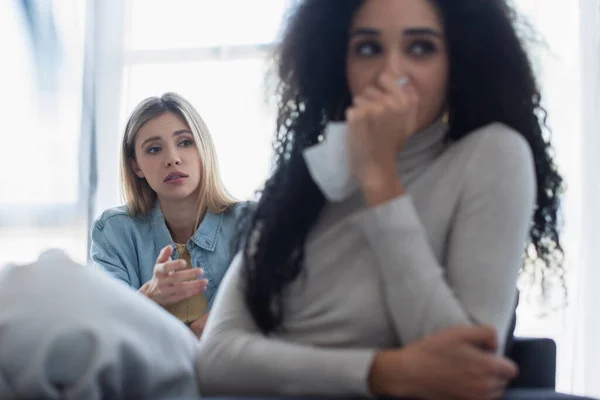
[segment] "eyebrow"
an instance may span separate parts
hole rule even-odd
[[[149,142],[162,140],[163,139],[159,136],[152,136],[143,141],[140,147],[143,147]],[[188,134],[192,134],[191,130],[186,129],[182,129],[173,132],[172,136],[176,136],[187,133]]]
[[[432,28],[420,27],[418,28],[410,28],[405,30],[404,33],[405,36],[417,36],[426,35],[438,37],[442,37],[442,33]]]
[[[408,28],[403,31],[403,35],[408,36],[420,36],[424,35],[429,36],[442,37],[442,33],[432,28],[424,27],[417,27],[413,28]],[[371,28],[355,28],[351,33],[350,37],[361,36],[377,36],[381,35],[381,31],[377,29]]]

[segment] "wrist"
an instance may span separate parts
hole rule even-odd
[[[367,176],[360,181],[359,185],[368,206],[373,207],[380,205],[397,197],[405,194],[405,188],[397,174],[395,172],[392,174],[384,173],[374,174]]]
[[[373,359],[369,373],[368,380],[368,385],[370,393],[375,397],[415,397],[417,392],[408,378],[406,358],[402,350],[384,350],[377,353]]]
[[[368,380],[368,386],[370,394],[375,397],[385,396],[387,395],[385,387],[385,383],[382,378],[383,378],[382,371],[382,366],[385,362],[385,351],[379,351],[374,357],[369,371]]]
[[[389,160],[381,160],[364,165],[356,172],[355,177],[362,192],[368,203],[381,203],[404,193],[404,189],[397,171],[396,162],[394,158]],[[376,204],[368,204],[372,206]]]

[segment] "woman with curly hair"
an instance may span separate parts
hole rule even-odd
[[[514,14],[505,0],[303,0],[290,17],[278,54],[279,104],[275,170],[266,183],[256,210],[247,218],[238,254],[223,283],[201,343],[199,356],[201,388],[204,394],[283,394],[405,396],[426,399],[500,398],[508,382],[518,373],[515,364],[501,356],[514,306],[517,277],[525,256],[546,273],[561,272],[562,253],[557,226],[562,180],[556,168],[549,139],[544,133],[544,111],[530,62],[516,31]]]

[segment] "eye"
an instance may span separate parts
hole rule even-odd
[[[195,142],[193,140],[189,139],[184,139],[179,142],[179,146],[184,147],[190,147],[194,146]]]
[[[161,148],[158,146],[152,146],[148,148],[147,147],[146,153],[151,154],[155,154],[161,151]]]
[[[437,48],[436,44],[429,40],[415,40],[409,45],[408,49],[408,53],[415,56],[420,57],[428,55],[436,52]]]
[[[359,56],[364,57],[370,57],[382,53],[382,46],[378,43],[374,41],[365,41],[359,43],[354,46],[354,53]]]

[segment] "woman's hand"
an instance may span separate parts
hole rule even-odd
[[[440,400],[444,399],[465,400],[500,399],[507,385],[518,373],[516,365],[508,359],[494,355],[497,348],[496,332],[491,328],[483,327],[459,327],[443,331],[399,350],[382,351],[376,355],[370,370],[369,383],[372,394],[376,396],[415,397],[425,400]]]
[[[379,203],[404,193],[396,170],[397,155],[407,141],[416,131],[418,98],[414,89],[405,78],[400,84],[397,79],[390,75],[384,74],[379,78],[377,85],[369,87],[362,93],[354,98],[354,104],[346,110],[346,117],[349,128],[349,145],[351,170],[369,203]]]
[[[198,338],[200,338],[206,325],[207,320],[209,315],[209,312],[202,316],[202,317],[195,321],[190,325],[190,328]]]
[[[185,260],[170,260],[173,250],[171,246],[167,246],[161,250],[156,262],[152,279],[144,284],[138,291],[164,307],[192,297],[204,292],[208,284],[207,279],[196,279],[203,275],[203,270],[200,268],[187,269],[187,264]]]

